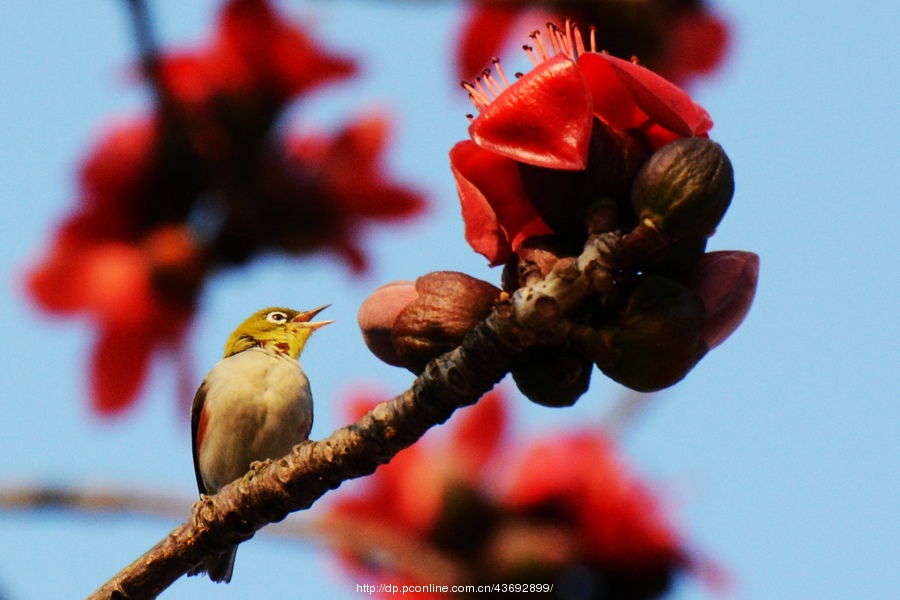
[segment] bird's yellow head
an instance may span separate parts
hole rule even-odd
[[[245,320],[230,336],[225,346],[224,358],[254,347],[261,347],[285,354],[297,360],[312,332],[332,322],[331,320],[312,322],[312,318],[330,305],[326,305],[309,311],[301,312],[289,308],[271,307],[258,311]]]

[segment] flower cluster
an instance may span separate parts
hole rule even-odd
[[[516,23],[529,8],[541,10],[553,20],[571,19],[575,22],[597,24],[598,46],[617,56],[640,56],[648,67],[671,81],[685,84],[697,77],[710,74],[720,65],[727,51],[729,39],[728,25],[701,0],[650,0],[639,2],[616,0],[532,0],[506,3],[475,0],[461,33],[461,48],[457,68],[461,77],[467,78],[489,65],[491,58],[499,54]]]
[[[321,250],[337,252],[355,271],[365,268],[366,260],[358,240],[361,226],[370,221],[396,221],[416,214],[424,205],[418,193],[394,183],[383,173],[380,158],[387,142],[388,122],[378,114],[351,123],[333,137],[282,131],[275,126],[290,103],[325,83],[352,75],[354,62],[323,50],[301,29],[276,13],[266,0],[229,0],[223,7],[213,39],[198,49],[159,55],[151,49],[143,59],[143,72],[155,92],[156,102],[152,113],[111,125],[82,166],[78,206],[61,226],[47,254],[28,274],[27,291],[45,311],[86,314],[96,323],[100,335],[91,361],[94,408],[101,414],[116,414],[135,398],[155,350],[180,346],[205,279],[217,269],[238,265],[264,252],[304,253]]]
[[[433,436],[403,451],[368,479],[358,494],[339,496],[326,519],[336,526],[353,530],[355,543],[345,545],[345,558],[352,569],[402,586],[429,583],[477,584],[487,582],[554,583],[550,597],[643,599],[659,597],[667,591],[674,576],[699,564],[663,515],[659,502],[647,488],[630,474],[611,441],[594,431],[560,433],[525,442],[509,430],[506,401],[502,391],[494,391],[460,414],[439,445]]]
[[[505,265],[502,290],[511,295],[564,265],[573,270],[585,248],[631,245],[631,251],[612,252],[605,260],[615,276],[609,289],[599,290],[567,316],[571,325],[566,340],[538,340],[511,371],[520,390],[534,402],[551,406],[571,406],[588,388],[594,364],[613,380],[640,391],[656,391],[680,381],[710,349],[725,339],[743,320],[755,294],[759,258],[748,252],[705,253],[706,244],[726,212],[735,189],[731,164],[723,149],[707,137],[713,124],[709,114],[681,89],[643,66],[597,51],[593,28],[586,47],[577,28],[567,21],[565,30],[549,24],[550,41],[545,44],[539,33],[531,34],[536,46],[526,46],[535,68],[512,83],[495,61],[496,75],[487,70],[472,83],[463,83],[480,114],[470,117],[469,138],[454,145],[449,160],[457,185],[467,242],[494,266]],[[444,318],[459,323],[460,307],[478,307],[466,312],[468,328],[453,326],[455,344],[487,313],[499,295],[460,291],[449,295],[418,324],[405,317],[423,304],[394,285],[380,289],[360,309],[360,324],[370,348],[387,362],[420,372],[429,360],[452,348],[440,324]],[[436,339],[440,332],[442,343],[408,345],[406,339]],[[416,292],[424,299],[430,292],[416,282]]]

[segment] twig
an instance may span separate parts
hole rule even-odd
[[[457,560],[445,555],[428,544],[413,537],[399,533],[384,525],[346,515],[327,515],[321,518],[290,519],[266,527],[262,532],[268,537],[318,544],[347,555],[367,559],[374,557],[390,565],[392,571],[407,575],[416,580],[425,581],[438,577],[441,581],[461,583],[465,580],[462,567]],[[46,510],[51,509],[81,512],[85,514],[120,515],[134,515],[178,521],[184,516],[185,510],[194,500],[193,496],[160,493],[154,490],[124,489],[120,487],[42,485],[24,483],[0,485],[0,511]]]

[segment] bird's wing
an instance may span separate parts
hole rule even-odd
[[[208,384],[205,379],[201,384],[196,393],[192,404],[191,415],[192,451],[195,474],[200,494],[209,494],[203,481],[199,466],[199,445],[204,433],[201,429],[201,417],[206,398],[208,388]],[[203,429],[205,429],[205,423],[203,423]]]

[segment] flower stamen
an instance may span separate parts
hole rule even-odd
[[[529,36],[535,43],[537,47],[541,61],[545,61],[552,57],[551,56],[542,40],[541,35],[539,30],[534,30]]]
[[[485,97],[488,99],[488,104],[494,100],[495,96],[483,81],[481,76],[475,77],[475,83],[474,87]]]
[[[505,75],[500,65],[500,60],[496,57],[492,59],[492,63],[496,69],[505,87],[509,87],[511,85]]]
[[[474,86],[471,82],[463,81],[460,84],[463,88],[469,92],[469,98],[472,103],[479,112],[491,103],[492,99]]]
[[[556,34],[556,28],[555,24],[551,22],[547,22],[546,25],[550,34],[550,41],[555,55],[565,51],[561,47],[558,38]]]
[[[571,21],[567,20],[565,22],[565,29],[564,33],[559,27],[556,27],[556,32],[560,39],[560,44],[564,49],[565,53],[574,60],[577,60],[577,56],[574,52],[574,46],[572,36]]]
[[[550,21],[546,23],[550,43],[545,43],[539,30],[532,31],[529,36],[535,44],[522,46],[532,63],[536,67],[558,55],[563,54],[574,61],[587,52],[584,36],[578,26],[570,20],[566,20],[564,29]],[[507,78],[500,65],[500,60],[496,57],[491,61],[497,73],[493,77],[490,69],[486,69],[471,82],[461,81],[462,87],[468,91],[470,100],[480,113],[513,85]],[[590,52],[596,52],[596,28],[590,26]],[[522,78],[522,73],[516,72],[515,79]]]
[[[496,78],[491,77],[491,72],[489,69],[485,69],[482,73],[482,77],[484,81],[486,87],[494,94],[495,98],[501,94],[504,91],[505,87],[500,85]]]
[[[580,30],[576,24],[572,24],[572,34],[575,46],[576,55],[581,55],[586,53],[583,36]]]

